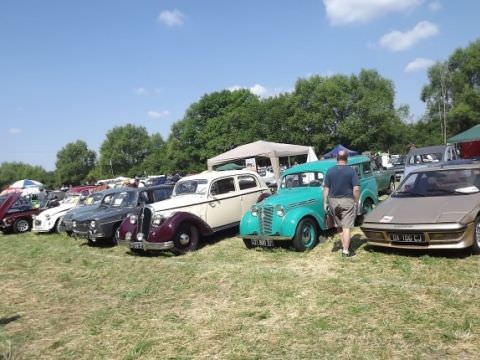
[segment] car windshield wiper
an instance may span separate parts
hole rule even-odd
[[[423,193],[416,192],[410,191],[397,191],[391,196],[395,195],[396,196],[410,196],[419,197],[423,197],[426,195]]]

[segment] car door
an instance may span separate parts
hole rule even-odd
[[[240,175],[237,178],[239,192],[242,196],[241,197],[241,213],[242,215],[251,208],[252,205],[256,203],[259,197],[261,192],[261,188],[259,180],[255,176],[250,174]]]
[[[378,191],[382,191],[386,190],[389,184],[389,179],[386,178],[385,174],[377,165],[374,161],[371,161],[369,165],[373,175],[374,176],[377,183]],[[363,170],[367,171],[366,166]],[[364,165],[368,166],[368,163]]]
[[[242,214],[241,207],[241,195],[235,187],[235,180],[233,176],[212,180],[208,195],[208,203],[206,216],[208,225],[213,229],[217,228],[226,227],[239,222]]]

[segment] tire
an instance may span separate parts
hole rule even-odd
[[[245,246],[247,249],[251,249],[255,247],[252,243],[251,239],[243,239],[243,241],[245,245]]]
[[[395,182],[394,178],[391,178],[390,180],[389,187],[387,191],[387,192],[388,195],[392,194],[395,190],[396,186],[395,188]]]
[[[199,236],[198,229],[194,226],[189,223],[182,223],[175,234],[173,241],[174,245],[173,252],[177,254],[183,254],[187,252],[195,251],[198,247],[199,243]]]
[[[373,201],[369,198],[368,198],[363,202],[362,207],[361,215],[358,215],[355,220],[355,226],[359,226],[362,225],[364,220],[365,214],[367,214],[373,210],[374,206],[374,205]]]
[[[472,254],[478,255],[479,253],[480,255],[480,216],[478,217],[477,217],[475,221],[474,240],[472,247],[471,246]]]
[[[13,225],[13,231],[16,233],[23,233],[28,231],[31,229],[31,225],[29,221],[27,219],[21,218],[15,221]]]
[[[73,237],[73,231],[66,231],[67,236],[72,237]]]
[[[316,244],[318,240],[318,235],[317,224],[313,219],[309,218],[303,218],[297,226],[294,238],[293,239],[293,246],[295,250],[301,252],[312,249]]]
[[[119,224],[115,226],[113,230],[112,243],[115,243],[113,244],[118,245],[119,237],[119,230],[120,224]]]
[[[55,230],[58,234],[59,233],[65,232],[65,227],[63,223],[63,217],[61,217],[56,221],[55,226]]]

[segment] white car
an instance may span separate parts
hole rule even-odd
[[[119,227],[117,237],[119,243],[128,246],[134,251],[161,250],[171,250],[177,253],[181,253],[197,249],[200,236],[206,236],[220,230],[237,226],[244,213],[254,204],[270,194],[270,190],[256,172],[245,170],[233,170],[229,171],[211,171],[183,178],[177,182],[170,199],[148,205],[143,208],[138,216],[134,215],[126,218]]]
[[[32,231],[40,233],[41,232],[50,232],[54,230],[57,232],[63,232],[62,224],[63,217],[70,209],[74,208],[78,204],[80,200],[81,194],[72,194],[63,200],[60,205],[43,211],[38,215],[34,216]]]

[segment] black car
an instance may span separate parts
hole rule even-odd
[[[100,240],[111,240],[116,244],[116,230],[124,219],[129,215],[133,215],[138,214],[143,205],[161,201],[170,197],[174,185],[158,185],[158,186],[134,188],[122,188],[113,196],[108,204],[102,204],[97,208],[88,211],[82,212],[72,218],[72,227],[74,235],[87,238],[90,244],[94,243]]]

